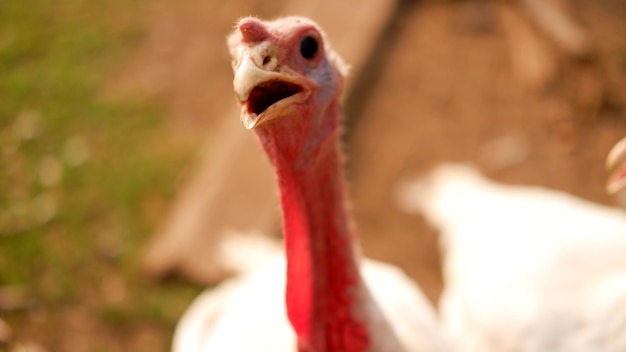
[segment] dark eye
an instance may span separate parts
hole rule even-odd
[[[308,60],[314,58],[317,53],[318,49],[318,45],[317,40],[310,36],[305,36],[302,40],[300,44],[300,52],[302,56],[303,57]]]

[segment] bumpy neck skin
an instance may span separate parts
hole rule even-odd
[[[339,105],[333,102],[324,112],[309,111],[314,116],[296,116],[277,119],[256,128],[258,136],[275,169],[280,190],[287,261],[287,285],[286,296],[288,316],[298,336],[298,351],[369,351],[370,335],[367,322],[367,310],[362,307],[368,304],[369,295],[363,287],[354,250],[352,227],[346,208],[345,192],[342,174],[342,162],[339,147]]]

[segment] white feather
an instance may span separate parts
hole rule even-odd
[[[432,225],[441,231],[441,244],[444,257],[444,290],[440,303],[443,322],[458,350],[487,352],[492,351],[544,351],[559,352],[626,351],[626,215],[623,210],[595,204],[561,192],[538,187],[508,186],[489,181],[468,165],[449,164],[441,166],[425,179],[405,186],[400,193],[400,204],[406,210],[412,212],[420,211]]]
[[[220,266],[233,273],[239,275],[262,268],[273,260],[282,253],[282,245],[268,236],[266,236],[254,231],[249,231],[243,232],[230,229],[222,233],[215,251],[216,261]]]
[[[286,263],[281,253],[263,268],[249,272],[240,277],[229,280],[213,290],[208,290],[196,299],[179,322],[174,338],[174,352],[226,351],[231,352],[279,352],[296,351],[296,337],[286,317],[285,296],[285,279]],[[447,351],[447,346],[441,334],[435,311],[418,287],[399,269],[390,265],[371,260],[364,260],[362,264],[362,276],[375,301],[397,335],[408,351],[416,352]],[[370,333],[378,333],[375,329]]]

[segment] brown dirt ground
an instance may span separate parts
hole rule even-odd
[[[583,63],[566,57],[548,38],[537,36],[549,50],[556,63],[556,75],[538,88],[523,86],[515,74],[510,55],[510,39],[502,22],[501,2],[473,1],[441,1],[403,2],[405,7],[376,52],[367,75],[359,79],[359,88],[346,104],[349,117],[346,144],[353,209],[365,252],[369,256],[399,265],[418,281],[431,299],[435,300],[442,287],[436,233],[419,218],[402,214],[393,206],[392,193],[399,182],[426,170],[440,161],[470,161],[480,166],[491,177],[503,182],[541,185],[570,192],[581,197],[608,204],[613,203],[604,193],[604,157],[614,142],[626,134],[626,116],[623,91],[626,73],[626,3],[618,0],[577,0],[574,16],[590,31],[598,55]],[[281,3],[254,0],[227,2],[186,0],[174,3],[159,2],[150,15],[152,62],[131,63],[115,85],[123,86],[125,81],[139,81],[144,94],[162,97],[170,111],[173,141],[197,144],[213,130],[212,112],[225,111],[226,104],[234,104],[231,93],[223,95],[232,78],[228,66],[224,38],[236,18],[250,14],[273,18]],[[91,320],[78,308],[67,317],[67,326],[79,325],[65,336],[58,336],[59,347],[49,349],[68,351],[91,350],[105,343],[115,350],[160,350],[169,337],[149,328],[133,334],[105,331],[97,333],[98,325],[90,329]],[[510,136],[528,146],[528,155],[521,161],[505,167],[493,166],[493,142]],[[209,33],[202,38],[188,34],[197,32]],[[101,342],[82,342],[80,336]],[[81,330],[91,330],[88,335],[78,334]],[[180,47],[195,47],[191,51]],[[176,72],[171,67],[183,67]]]

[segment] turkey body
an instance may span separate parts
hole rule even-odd
[[[180,352],[185,351],[282,352],[295,351],[296,337],[287,318],[285,303],[285,277],[286,263],[282,254],[276,256],[263,268],[249,272],[225,282],[215,289],[207,290],[196,299],[179,322],[174,339],[174,351]],[[383,314],[389,321],[392,328],[408,351],[447,351],[447,345],[440,331],[436,314],[432,306],[416,285],[397,267],[377,261],[364,259],[361,266],[361,275]]]
[[[600,205],[557,191],[536,187],[503,185],[490,181],[468,165],[442,165],[426,178],[403,188],[400,201],[405,210],[422,213],[429,223],[439,230],[443,257],[444,289],[440,302],[442,322],[457,351],[487,351],[556,352],[626,351],[626,215],[623,210]]]

